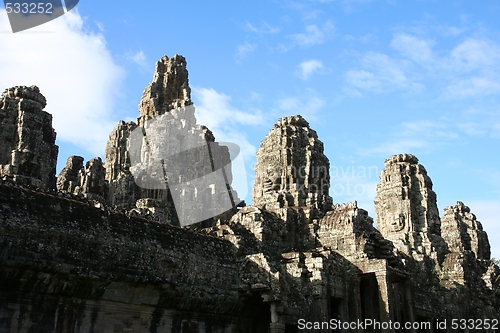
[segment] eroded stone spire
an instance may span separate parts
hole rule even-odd
[[[49,190],[54,190],[56,181],[55,177],[58,148],[55,144],[56,134],[52,126],[52,115],[42,110],[46,105],[46,100],[37,86],[17,86],[4,91],[0,100],[0,138],[0,177],[9,179],[19,184]]]
[[[165,56],[157,63],[153,80],[145,89],[139,107],[140,115],[135,122],[120,122],[110,135],[106,150],[106,179],[109,183],[108,203],[133,213],[145,214],[159,221],[184,225],[201,221],[206,222],[224,212],[236,210],[236,205],[242,205],[236,193],[231,187],[232,177],[230,168],[231,162],[228,146],[219,146],[210,130],[204,126],[197,124],[195,109],[191,100],[185,58],[179,55],[169,58]],[[215,173],[221,173],[222,177],[213,177]]]
[[[442,220],[442,234],[449,246],[451,252],[462,253],[460,252],[470,251],[474,252],[477,259],[489,260],[491,252],[488,237],[485,231],[483,231],[482,224],[477,220],[475,215],[471,212],[469,207],[458,201],[456,205],[447,207],[444,210],[444,214]]]
[[[432,182],[425,169],[414,155],[408,154],[400,154],[389,157],[384,163],[386,168],[381,172],[375,200],[377,226],[384,237],[394,242],[395,246],[401,251],[408,254],[429,254],[437,248],[441,249],[445,245],[440,236],[441,224],[438,211],[436,194],[432,189]]]
[[[164,56],[156,64],[153,80],[144,90],[142,99],[139,105],[139,111],[141,116],[146,116],[154,117],[168,112],[173,109],[184,107],[192,104],[190,95],[191,91],[188,81],[188,72],[186,68],[187,63],[184,57],[180,55],[175,55],[171,58]]]
[[[108,184],[105,179],[106,171],[100,157],[94,158],[87,162],[85,166],[83,165],[84,157],[76,156],[70,156],[67,161],[65,166],[62,170],[57,179],[57,190],[64,193],[67,193],[103,203],[107,201],[108,188]]]
[[[325,211],[331,206],[332,200],[328,193],[330,184],[329,167],[329,162],[323,151],[323,143],[319,140],[316,132],[310,128],[308,123],[301,115],[281,118],[262,142],[257,153],[256,173],[253,191],[253,203],[257,206],[264,206],[268,208],[308,206],[314,206]]]

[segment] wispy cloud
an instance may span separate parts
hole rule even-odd
[[[314,24],[306,26],[305,32],[291,35],[292,40],[297,44],[302,47],[310,47],[314,45],[321,44],[325,42],[332,37],[335,30],[335,26],[331,21],[327,21],[323,26],[318,26]]]
[[[241,63],[246,59],[248,55],[255,51],[257,48],[257,44],[254,44],[247,42],[244,43],[237,46],[236,57],[236,61],[237,63]]]
[[[266,22],[264,22],[258,25],[250,24],[252,23],[247,22],[244,26],[246,30],[259,34],[275,34],[280,32],[282,30],[278,27],[275,27],[270,25]]]
[[[422,120],[413,122],[405,122],[398,126],[398,130],[388,134],[388,140],[374,147],[361,149],[360,153],[364,155],[367,154],[378,154],[384,156],[389,156],[401,153],[417,153],[421,151],[428,151],[436,149],[444,145],[448,145],[460,139],[459,134],[455,131],[451,125],[441,121],[432,121]]]
[[[410,89],[414,91],[418,91],[422,89],[422,85],[408,76],[407,69],[408,64],[403,61],[398,60],[381,53],[375,52],[369,52],[362,57],[361,62],[363,69],[349,70],[345,73],[346,82],[350,85],[355,88],[379,93],[391,91],[397,89]]]
[[[500,47],[497,43],[490,40],[477,38],[468,38],[451,50],[450,55],[450,64],[454,70],[466,71],[477,70],[484,71],[494,66],[496,67],[500,61]]]
[[[287,116],[299,114],[303,115],[306,119],[313,120],[317,118],[317,114],[322,108],[325,104],[325,100],[319,96],[315,90],[311,89],[307,89],[300,94],[301,95],[290,96],[282,98],[277,101],[277,105],[279,110],[279,117],[283,116]]]
[[[298,73],[301,78],[305,80],[309,79],[314,73],[319,73],[324,67],[322,61],[314,59],[310,59],[312,60],[303,61],[303,62],[299,64],[299,71]]]
[[[398,51],[407,58],[419,63],[424,63],[433,60],[433,53],[432,48],[433,42],[427,40],[421,39],[411,35],[404,33],[399,33],[395,35],[390,44],[392,48]]]
[[[443,97],[450,98],[479,97],[480,96],[495,95],[500,94],[500,80],[496,77],[481,77],[475,76],[467,78],[458,80],[457,82],[451,83],[444,89],[443,93]]]
[[[397,89],[401,89],[412,92],[419,92],[429,86],[443,98],[452,99],[487,96],[500,94],[500,44],[489,39],[477,37],[468,37],[455,45],[444,47],[433,40],[420,37],[407,33],[399,32],[394,34],[389,46],[397,53],[391,55],[378,52],[368,51],[360,57],[359,67],[347,70],[345,74],[346,83],[356,89],[378,93],[383,93]],[[439,52],[433,50],[440,45]]]
[[[212,131],[218,142],[229,142],[237,144],[240,148],[246,166],[254,165],[255,159],[256,147],[249,142],[247,136],[248,128],[245,132],[241,127],[256,126],[266,123],[263,113],[259,110],[252,110],[244,111],[237,108],[231,104],[231,97],[223,93],[218,92],[211,88],[193,88],[192,91],[196,109],[195,113],[198,123],[206,126]],[[234,180],[237,184],[233,183],[233,187],[237,189],[239,195],[244,196],[251,184],[242,183],[246,177],[242,179],[235,177]],[[247,169],[247,175],[253,175],[253,170]]]
[[[94,155],[102,155],[110,132],[116,124],[113,112],[125,75],[124,70],[116,64],[106,45],[106,41],[103,35],[90,30],[77,10],[72,10],[65,15],[40,27],[35,27],[31,31],[52,31],[56,33],[20,34],[0,34],[0,43],[7,46],[0,54],[0,87],[6,88],[17,85],[37,85],[47,100],[46,111],[53,115],[53,125],[57,133],[58,142],[68,142]],[[0,30],[9,31],[10,27],[5,10],[0,9]]]
[[[136,53],[131,56],[130,57],[131,60],[138,65],[143,69],[149,69],[149,63],[143,51],[142,50]]]

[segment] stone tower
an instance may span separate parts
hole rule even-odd
[[[37,86],[17,86],[5,90],[0,99],[0,126],[2,130],[0,134],[0,177],[8,179],[22,185],[49,190],[55,189],[56,181],[55,177],[58,148],[55,144],[56,134],[52,126],[52,115],[42,110],[46,105],[46,100]]]
[[[262,142],[257,152],[257,162],[255,167],[256,173],[253,191],[253,202],[255,206],[271,208],[312,206],[325,211],[331,207],[332,200],[328,193],[330,185],[329,166],[328,158],[323,153],[324,148],[315,131],[310,128],[308,123],[301,115],[281,118]]]
[[[444,214],[442,220],[442,233],[443,237],[448,244],[451,252],[462,253],[468,251],[472,251],[477,259],[484,260],[490,260],[491,250],[487,234],[483,229],[481,223],[477,220],[475,215],[471,212],[469,207],[458,201],[456,205],[447,207],[444,210]]]
[[[153,81],[145,88],[141,102],[139,104],[139,111],[141,116],[146,116],[154,117],[168,112],[173,109],[185,107],[192,104],[190,95],[191,91],[188,81],[188,72],[186,67],[187,63],[184,57],[180,55],[175,55],[171,58],[164,56],[156,64],[155,72],[153,77]]]
[[[440,230],[441,224],[438,211],[436,194],[432,189],[432,182],[423,166],[418,163],[418,158],[410,154],[400,154],[389,157],[384,163],[386,168],[381,172],[375,200],[377,227],[385,238],[392,241],[397,249],[409,255],[413,255],[419,258],[425,254],[429,255],[446,246],[440,236]]]
[[[231,187],[232,178],[230,153],[227,146],[219,145],[210,130],[204,126],[197,124],[195,109],[191,100],[186,60],[181,55],[176,55],[171,58],[164,56],[156,65],[153,81],[145,88],[139,107],[140,115],[135,122],[120,122],[110,135],[106,150],[106,179],[109,183],[109,204],[128,210],[133,209],[142,213],[153,214],[155,219],[185,225],[202,221],[209,224],[212,218],[228,211],[236,212],[236,206],[242,204]]]
[[[153,79],[144,90],[143,95],[138,107],[140,115],[136,122],[128,122],[120,121],[110,134],[106,148],[105,157],[106,179],[109,183],[109,203],[115,206],[128,209],[136,207],[136,201],[142,198],[159,197],[166,200],[167,193],[157,191],[153,194],[138,187],[130,170],[129,136],[139,126],[143,126],[147,120],[164,114],[174,109],[192,105],[188,78],[187,63],[184,57],[178,54],[172,57],[163,56],[156,64]]]

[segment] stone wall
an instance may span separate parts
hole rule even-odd
[[[83,202],[5,185],[0,185],[0,325],[0,332],[44,332],[175,332],[174,327],[192,322],[194,326],[209,325],[221,328],[212,332],[221,332],[232,325],[238,311],[238,293],[235,287],[238,283],[235,250],[231,243],[214,237],[199,235],[187,230],[138,218],[132,218],[103,209],[94,208]]]

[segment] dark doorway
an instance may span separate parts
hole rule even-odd
[[[259,294],[255,293],[250,296],[245,297],[244,306],[239,314],[238,323],[237,333],[265,333],[269,332],[269,327],[271,322],[271,318],[270,303],[263,302],[262,298]]]
[[[370,319],[374,321],[380,322],[380,304],[379,300],[380,294],[376,277],[374,273],[366,274],[361,276],[360,285],[360,289],[361,311],[362,320]],[[381,330],[374,330],[370,328],[365,331],[368,332],[378,332]]]

